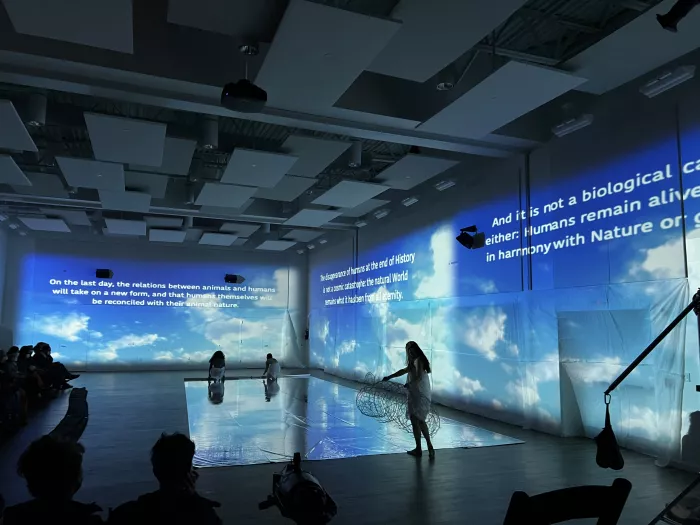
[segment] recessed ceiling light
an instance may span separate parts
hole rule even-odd
[[[312,244],[308,244],[307,247],[310,251],[311,250],[315,248],[315,245]]]
[[[360,220],[354,223],[355,227],[359,228],[363,227],[367,225],[367,222],[363,220]]]
[[[302,253],[303,255],[304,251],[303,249],[299,249],[298,248],[297,253],[301,255]]]
[[[385,217],[390,213],[389,210],[385,209],[382,209],[375,212],[374,211],[374,215],[376,219],[380,219]]]
[[[21,236],[25,236],[27,235],[25,231],[20,231],[19,234]]]
[[[102,174],[101,173],[97,173],[96,176],[98,177],[102,177]]]
[[[443,191],[454,186],[456,182],[448,180],[444,180],[446,181],[437,182],[439,183],[435,184],[435,188],[439,191]]]
[[[19,228],[19,226],[15,223],[10,223],[9,226],[9,228],[15,230]]]
[[[323,239],[319,240],[320,245],[321,244],[323,244],[327,243],[327,240],[326,239]]]
[[[403,200],[402,199],[402,204],[407,207],[412,205],[418,202],[418,199],[415,197],[409,197]]]

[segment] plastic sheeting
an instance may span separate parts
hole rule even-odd
[[[357,391],[315,378],[289,377],[272,384],[261,380],[229,380],[222,384],[208,385],[206,381],[189,381],[185,383],[190,436],[198,444],[194,462],[198,467],[209,467],[291,461],[295,452],[300,452],[305,460],[319,460],[405,452],[415,447],[412,437],[398,425],[381,423],[360,413],[356,406]],[[492,446],[522,443],[522,441],[442,417],[440,429],[432,440],[436,449]]]
[[[381,304],[368,308],[338,307],[311,311],[311,361],[332,373],[357,381],[370,371],[382,376],[401,368],[405,361],[405,341],[417,340],[432,363],[433,400],[449,406],[558,435],[594,437],[602,428],[604,415],[603,392],[634,358],[666,327],[691,300],[686,279],[616,284],[575,288]],[[662,464],[678,455],[681,435],[681,410],[685,365],[685,326],[681,323],[612,395],[612,422],[622,446],[658,456]]]

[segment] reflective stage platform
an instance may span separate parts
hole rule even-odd
[[[190,436],[196,444],[195,467],[210,467],[242,465],[289,461],[295,452],[300,452],[305,460],[321,460],[385,454],[403,454],[415,446],[412,436],[395,424],[384,424],[361,414],[356,405],[357,390],[309,376],[281,378],[270,386],[261,379],[229,379],[223,384],[208,385],[206,381],[185,381],[185,386]],[[439,454],[439,449],[483,447],[524,443],[519,440],[442,417],[440,428],[432,441]]]

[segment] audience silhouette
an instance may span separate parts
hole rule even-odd
[[[95,514],[103,510],[95,504],[85,504],[72,500],[82,483],[82,462],[84,449],[80,444],[63,440],[49,436],[45,436],[30,444],[18,461],[18,474],[26,480],[28,490],[34,499],[27,502],[9,507],[5,510],[4,525],[20,525],[50,523],[54,525],[94,525],[103,523],[102,517]]]
[[[110,512],[108,523],[112,525],[156,525],[160,524],[177,525],[190,525],[195,523],[199,525],[219,525],[221,521],[214,509],[219,503],[206,499],[197,493],[195,487],[198,476],[192,465],[196,445],[184,434],[176,433],[171,435],[163,434],[153,447],[151,457],[153,472],[160,485],[159,490],[140,496],[137,500],[125,503]]]

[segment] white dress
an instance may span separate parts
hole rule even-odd
[[[267,371],[265,377],[272,379],[276,379],[280,376],[281,372],[281,367],[278,361],[274,359],[266,361]]]
[[[421,421],[425,421],[430,410],[431,404],[431,387],[429,374],[425,372],[423,365],[420,359],[415,359],[412,367],[409,367],[407,385],[407,417],[414,417]]]

